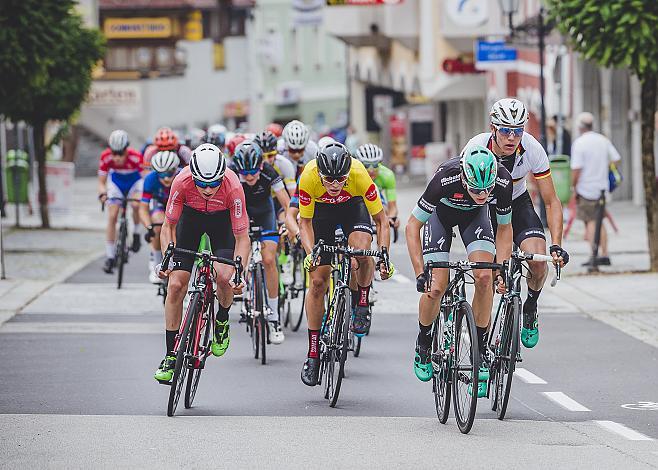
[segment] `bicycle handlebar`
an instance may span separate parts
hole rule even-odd
[[[529,253],[521,251],[516,251],[512,253],[511,258],[519,260],[530,260],[534,261],[552,263],[555,269],[555,274],[553,278],[550,283],[551,287],[555,287],[561,276],[561,266],[555,262],[552,256],[549,255]]]
[[[332,245],[328,245],[324,244],[323,240],[320,240],[317,245],[313,248],[312,255],[315,260],[322,252],[329,253],[336,253],[351,256],[370,256],[380,258],[386,257],[386,252],[384,248],[382,251],[374,250],[355,249],[351,247],[343,247]]]
[[[101,203],[101,209],[103,213],[104,211],[106,202],[109,201],[125,201],[126,205],[130,202],[141,202],[141,199],[132,198],[114,197],[105,197],[105,198]]]
[[[497,263],[481,262],[474,262],[466,260],[462,260],[458,261],[443,261],[427,262],[425,265],[425,273],[428,273],[431,269],[438,268],[443,268],[452,269],[464,272],[476,269],[501,269],[503,266]]]
[[[185,248],[175,247],[174,243],[170,242],[163,258],[162,265],[164,267],[168,267],[169,262],[174,253],[191,256],[198,259],[206,259],[210,262],[217,262],[221,264],[229,265],[235,267],[234,284],[239,285],[242,277],[242,260],[241,256],[237,256],[234,260],[215,256],[208,253],[200,253],[193,250],[183,249]]]

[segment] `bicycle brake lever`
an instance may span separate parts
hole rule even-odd
[[[237,256],[235,260],[235,268],[234,283],[235,285],[239,285],[242,277],[242,272],[243,268],[242,264],[242,260],[241,256]]]

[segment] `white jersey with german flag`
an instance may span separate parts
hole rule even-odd
[[[513,191],[512,198],[513,200],[522,195],[527,189],[526,180],[526,176],[531,173],[537,179],[543,179],[551,175],[548,156],[539,142],[529,133],[525,132],[522,137],[519,145],[514,155],[503,157],[498,157],[499,162],[510,172],[513,182]],[[466,148],[472,145],[479,145],[484,146],[493,151],[492,147],[493,141],[493,135],[490,133],[481,133],[472,138],[466,145],[462,151],[462,155]]]

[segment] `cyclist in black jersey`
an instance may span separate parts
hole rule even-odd
[[[263,161],[263,151],[255,142],[245,141],[236,148],[233,160],[233,169],[239,176],[244,190],[246,207],[252,224],[262,227],[264,231],[277,231],[277,225],[276,213],[272,195],[272,191],[281,207],[287,211],[290,199],[284,185],[282,178],[271,165]],[[280,325],[278,313],[278,303],[279,275],[277,265],[277,254],[278,236],[264,236],[262,246],[262,257],[265,273],[268,301],[271,311],[268,315],[269,334],[270,340],[273,344],[281,344],[284,340],[284,335]]]
[[[426,280],[423,263],[433,261],[448,261],[452,238],[452,227],[458,226],[470,260],[477,262],[494,262],[494,255],[499,262],[509,258],[512,248],[511,210],[512,182],[509,172],[500,164],[496,162],[494,155],[483,146],[473,146],[468,148],[462,157],[455,157],[441,164],[409,217],[405,233],[410,256],[417,279],[417,289],[423,293],[419,305],[419,327],[414,364],[415,375],[422,381],[430,380],[433,373],[430,359],[431,339],[431,326],[439,311],[440,300],[447,286],[449,273],[447,269],[435,269],[432,274],[432,282],[429,292],[425,291]],[[478,340],[482,357],[478,396],[485,396],[488,376],[488,363],[486,359],[487,329],[489,325],[493,301],[492,270],[474,270],[475,292],[472,304],[478,333]],[[496,216],[499,226],[495,238],[487,205],[494,197],[496,201]],[[424,224],[424,236],[421,244],[420,231]]]

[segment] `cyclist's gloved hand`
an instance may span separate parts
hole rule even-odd
[[[288,230],[285,224],[282,224],[279,228],[279,235],[282,236],[287,236],[288,234]]]
[[[426,273],[423,272],[416,277],[416,288],[419,293],[425,293],[427,288],[427,281],[428,281]]]
[[[313,264],[313,254],[309,252],[304,259],[303,265],[305,270],[309,272],[313,271],[317,266]]]
[[[147,227],[147,231],[144,236],[146,242],[149,243],[150,243],[152,238],[155,236],[155,232],[152,225],[150,225]]]
[[[568,252],[558,245],[551,245],[549,249],[550,254],[558,257],[562,257],[562,266],[566,265],[569,261],[569,256]]]

